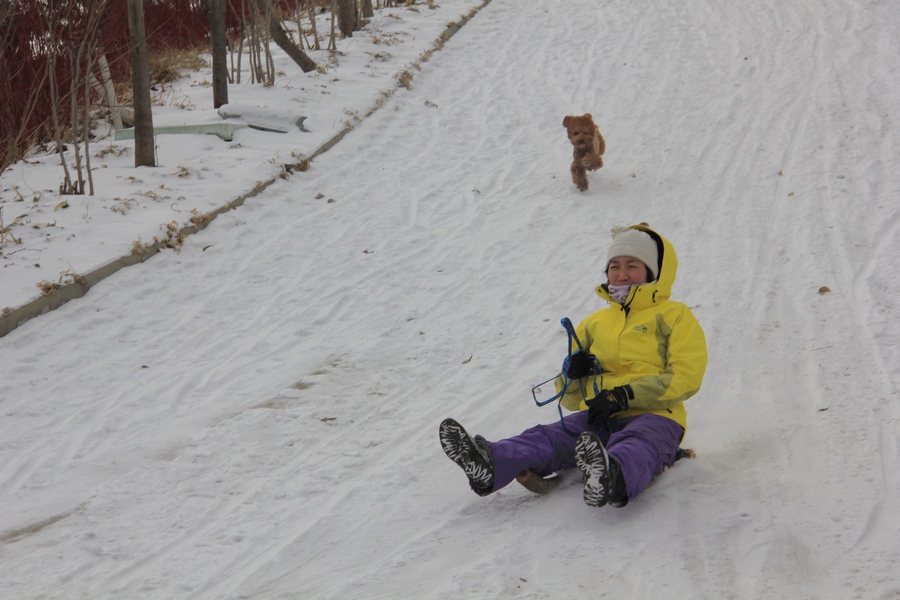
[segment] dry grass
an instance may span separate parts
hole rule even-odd
[[[83,285],[87,285],[87,281],[85,277],[69,270],[59,274],[59,278],[56,283],[45,279],[35,285],[40,289],[42,295],[46,296],[55,294],[65,285],[77,283]]]
[[[8,242],[11,241],[16,244],[21,244],[22,240],[21,237],[16,237],[11,231],[12,227],[22,224],[21,217],[17,217],[7,224],[4,223],[2,207],[0,207],[0,249],[7,245]]]
[[[152,253],[151,252],[153,248],[153,244],[143,244],[140,239],[133,241],[131,255],[142,256]]]
[[[398,82],[399,85],[407,89],[412,89],[412,85],[413,75],[409,70],[405,70],[397,76]]]
[[[167,50],[156,52],[149,56],[150,79],[152,84],[164,84],[178,79],[183,76],[185,72],[196,71],[208,67],[208,62],[201,56],[204,50],[199,48],[191,50]]]

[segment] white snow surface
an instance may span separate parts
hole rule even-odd
[[[7,240],[0,258],[0,306],[16,308],[39,296],[36,284],[94,270],[197,214],[218,208],[319,147],[349,122],[356,127],[305,171],[289,174],[172,249],[118,272],[76,300],[20,326],[0,341],[0,596],[7,598],[152,599],[463,598],[900,599],[900,329],[897,316],[900,212],[900,4],[874,1],[492,1],[427,61],[416,62],[443,30],[481,1],[443,0],[437,9],[383,9],[364,31],[339,42],[340,55],[311,54],[327,72],[303,74],[279,52],[276,86],[231,85],[230,102],[306,116],[306,132],[239,131],[231,143],[210,135],[160,135],[158,168],[133,168],[133,142],[104,139],[91,144],[96,196],[58,196],[62,173],[57,156],[35,155],[0,178],[4,220],[21,243]],[[439,447],[437,425],[448,415],[491,440],[558,418],[554,407],[535,407],[530,388],[557,373],[566,351],[563,316],[576,322],[605,305],[592,291],[602,280],[610,227],[645,221],[672,240],[681,262],[673,297],[690,305],[707,333],[710,361],[702,391],[689,401],[686,443],[699,458],[678,463],[624,509],[589,509],[573,476],[551,495],[536,497],[515,483],[487,498],[477,497]],[[563,116],[591,112],[608,142],[604,169],[589,174],[591,190],[580,194],[571,182]],[[154,125],[216,122],[207,71],[167,88]],[[411,90],[396,86],[396,74],[412,73]]]

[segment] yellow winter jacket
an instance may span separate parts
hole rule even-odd
[[[561,400],[562,406],[571,411],[586,410],[585,400],[595,397],[598,391],[629,384],[635,396],[630,402],[628,410],[617,413],[613,417],[629,417],[650,412],[672,419],[686,429],[686,413],[683,403],[700,389],[707,363],[707,350],[704,332],[687,305],[669,299],[678,264],[674,249],[668,240],[645,225],[634,225],[629,228],[645,231],[658,242],[660,258],[658,281],[634,286],[623,305],[612,301],[606,283],[596,288],[597,295],[610,303],[609,307],[598,311],[585,318],[575,330],[585,350],[598,357],[603,373],[572,382]],[[556,380],[557,391],[561,390],[566,379],[563,375]]]

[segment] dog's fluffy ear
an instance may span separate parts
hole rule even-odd
[[[585,117],[591,120],[593,120],[592,117],[593,116],[589,113],[587,113],[582,116]]]
[[[565,116],[563,122],[563,126],[566,127],[567,127],[569,122],[572,117],[570,116]]]

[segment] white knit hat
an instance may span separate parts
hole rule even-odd
[[[617,227],[612,229],[613,241],[607,253],[607,269],[611,259],[622,256],[630,256],[638,259],[646,265],[651,275],[651,281],[658,279],[658,250],[656,241],[647,233],[636,229],[630,229]]]

